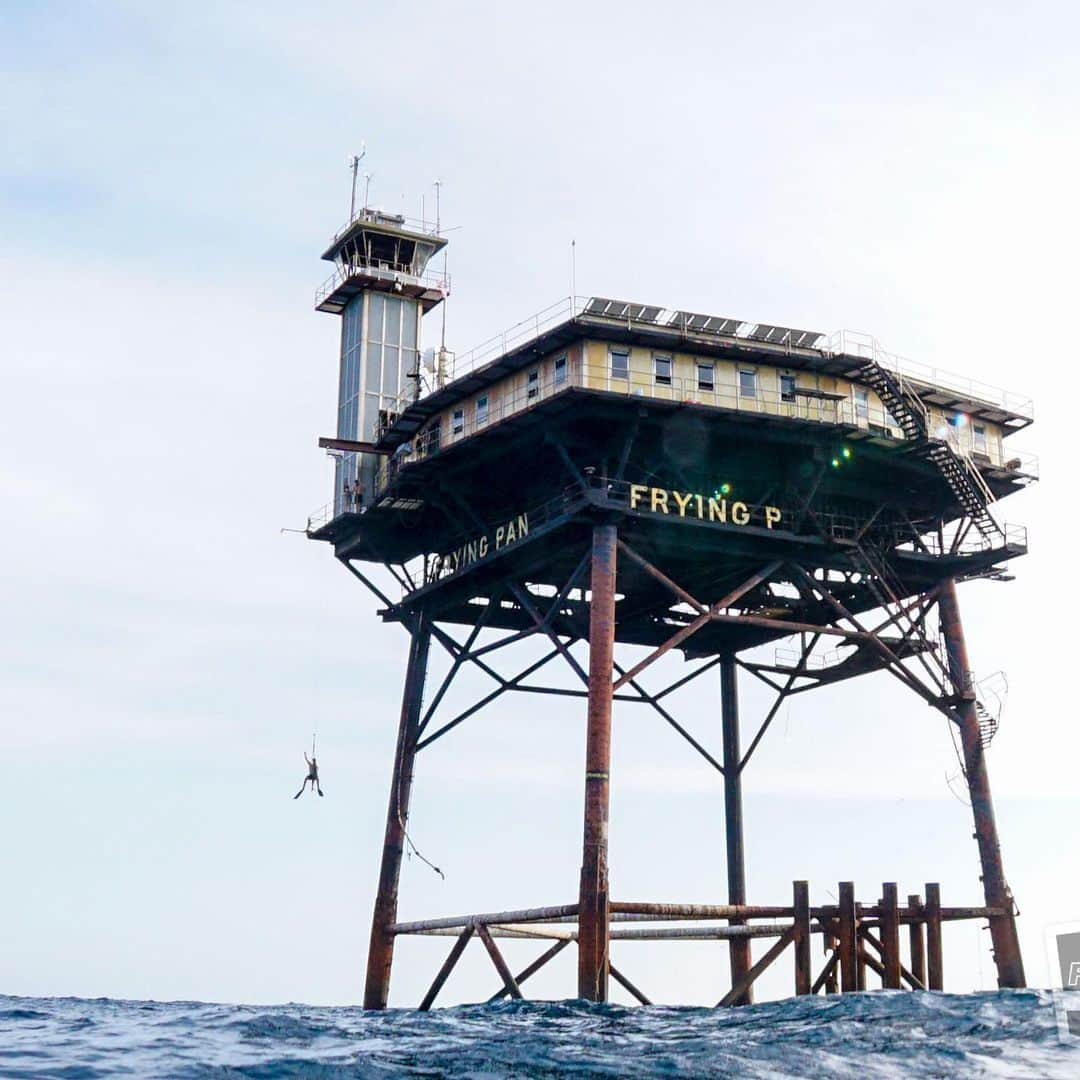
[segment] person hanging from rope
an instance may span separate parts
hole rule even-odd
[[[313,746],[313,754],[310,759],[304,751],[304,756],[308,766],[308,773],[300,789],[294,797],[294,799],[298,799],[305,791],[309,782],[311,783],[312,789],[317,791],[319,796],[323,798],[323,794],[319,781],[317,761],[314,755],[314,743]]]

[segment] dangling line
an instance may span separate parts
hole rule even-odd
[[[401,813],[401,784],[402,778],[399,771],[397,787],[395,794],[395,809],[398,823],[408,846],[409,854],[413,854],[445,880],[445,875],[441,869],[425,857],[415,845],[410,836]]]

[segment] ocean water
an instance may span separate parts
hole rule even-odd
[[[0,997],[0,1077],[78,1080],[101,1077],[192,1078],[581,1077],[881,1078],[920,1077],[1080,1078],[1080,1046],[1060,1042],[1050,993],[1037,991],[1008,991],[968,995],[887,992],[795,999],[738,1009],[597,1006],[581,1002],[516,1002],[440,1009],[427,1014],[398,1009],[372,1015],[357,1008],[290,1005],[267,1007],[197,1003]]]

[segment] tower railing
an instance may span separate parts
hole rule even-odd
[[[450,276],[439,273],[419,275],[412,273],[408,265],[382,261],[372,263],[357,260],[343,263],[316,289],[314,306],[318,307],[329,296],[344,283],[354,277],[362,276],[367,279],[383,281],[393,284],[400,284],[439,290],[449,295],[450,283]]]

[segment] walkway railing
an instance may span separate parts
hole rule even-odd
[[[856,902],[853,882],[839,883],[836,904],[810,905],[808,882],[795,881],[791,905],[774,906],[610,901],[608,935],[612,943],[637,940],[710,940],[731,942],[753,938],[775,939],[773,944],[718,1002],[719,1007],[747,1002],[753,984],[791,945],[794,949],[794,989],[796,996],[868,990],[868,973],[876,974],[883,989],[943,990],[942,924],[946,922],[984,919],[1004,913],[989,907],[942,907],[938,883],[927,883],[924,896],[912,894],[901,904],[896,883],[884,882],[880,899],[870,904]],[[474,934],[481,940],[494,965],[501,984],[487,1000],[491,1003],[504,997],[523,998],[521,985],[578,938],[578,903],[404,922],[392,926],[392,935],[445,936],[457,938],[418,1008],[430,1010]],[[548,941],[550,947],[523,970],[513,974],[495,939]],[[653,1002],[608,959],[608,974],[642,1005]],[[821,935],[826,959],[815,977],[811,938]]]
[[[400,467],[430,456],[503,421],[522,414],[557,395],[576,387],[659,401],[711,406],[742,413],[852,428],[899,441],[905,437],[895,420],[883,406],[846,397],[826,397],[757,386],[752,394],[745,393],[735,384],[702,385],[700,379],[674,376],[660,384],[652,373],[628,372],[627,376],[613,376],[609,366],[569,362],[557,377],[550,368],[542,368],[536,383],[519,385],[510,393],[492,391],[482,406],[475,399],[450,412],[449,421],[420,433],[395,457],[384,463],[377,475],[376,490],[382,492]],[[1037,457],[992,446],[994,457],[987,454],[980,463],[1030,476],[1029,468],[1037,469]],[[971,454],[971,448],[958,451],[963,457]],[[852,454],[859,452],[856,445],[848,448]],[[411,400],[400,402],[404,408]]]
[[[462,377],[511,350],[535,340],[548,330],[570,319],[587,314],[589,318],[631,328],[652,329],[667,327],[680,330],[679,311],[646,307],[642,305],[630,305],[626,316],[618,318],[595,314],[590,308],[594,298],[575,296],[566,296],[465,352],[452,355],[446,374],[450,381]],[[923,386],[938,386],[958,392],[979,402],[1000,407],[1033,420],[1033,404],[1031,398],[939,367],[912,360],[884,350],[872,335],[857,331],[841,330],[818,339],[816,350],[829,355],[847,355],[860,359],[874,360],[904,379]],[[759,324],[745,320],[739,323],[730,338],[754,344],[748,337]],[[644,310],[655,316],[648,319],[634,318],[633,312]]]

